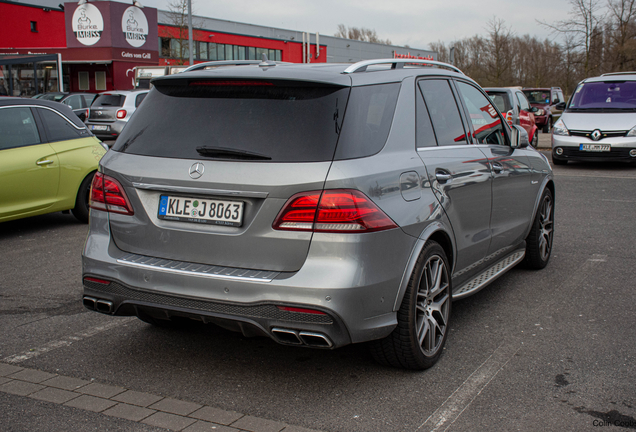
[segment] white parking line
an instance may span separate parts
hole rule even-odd
[[[423,429],[430,432],[446,430],[457,420],[462,413],[514,356],[522,347],[520,341],[506,343],[499,346],[492,355],[477,368],[448,398],[417,430]]]
[[[423,429],[430,432],[447,431],[451,426],[480,394],[492,380],[506,365],[522,347],[523,343],[520,338],[519,340],[505,342],[498,347],[489,358],[484,361],[447,399],[416,431]],[[573,290],[580,286],[589,275],[594,273],[596,267],[601,263],[607,262],[608,256],[601,254],[592,254],[574,274],[559,286],[558,290]]]
[[[100,333],[125,324],[132,319],[118,319],[112,321],[107,324],[90,328],[74,335],[66,336],[58,340],[50,342],[40,347],[31,349],[28,351],[3,358],[2,361],[7,363],[16,364],[20,363],[40,355],[60,348],[69,346],[73,343],[93,336]]]

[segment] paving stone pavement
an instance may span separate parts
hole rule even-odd
[[[0,363],[0,392],[16,395],[104,414],[174,431],[197,432],[318,432],[313,430],[280,422],[255,417],[232,411],[223,410],[213,407],[126,389],[122,387],[112,386],[54,374],[32,369]]]

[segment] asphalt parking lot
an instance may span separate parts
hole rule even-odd
[[[375,365],[362,344],[331,351],[284,347],[264,338],[248,338],[211,326],[191,325],[176,329],[154,328],[134,318],[117,318],[86,311],[81,303],[82,287],[80,253],[87,229],[71,215],[53,214],[0,224],[0,241],[3,251],[0,263],[0,401],[0,423],[12,431],[53,430],[158,430],[271,431],[366,431],[599,430],[636,429],[636,313],[636,257],[634,253],[636,194],[636,165],[573,163],[556,168],[556,226],[553,256],[546,270],[534,271],[516,268],[473,297],[455,302],[450,337],[440,362],[431,370],[415,373]],[[540,147],[545,147],[546,134],[540,134]]]

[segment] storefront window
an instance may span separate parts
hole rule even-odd
[[[78,72],[78,80],[79,90],[82,91],[86,91],[90,90],[89,77],[89,73],[87,72]]]
[[[107,89],[106,86],[106,72],[104,71],[96,71],[95,74],[95,90],[99,91],[103,91]]]
[[[208,60],[208,43],[206,42],[199,42],[199,48],[198,55],[199,59],[204,60]]]

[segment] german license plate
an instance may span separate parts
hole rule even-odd
[[[91,128],[91,130],[102,131],[106,131],[108,130],[108,126],[104,125],[92,125]]]
[[[580,144],[580,151],[597,152],[607,152],[611,151],[611,145],[607,144]]]
[[[159,203],[158,214],[159,219],[221,225],[228,226],[241,226],[243,219],[244,202],[240,201],[232,201],[183,197],[161,195]]]

